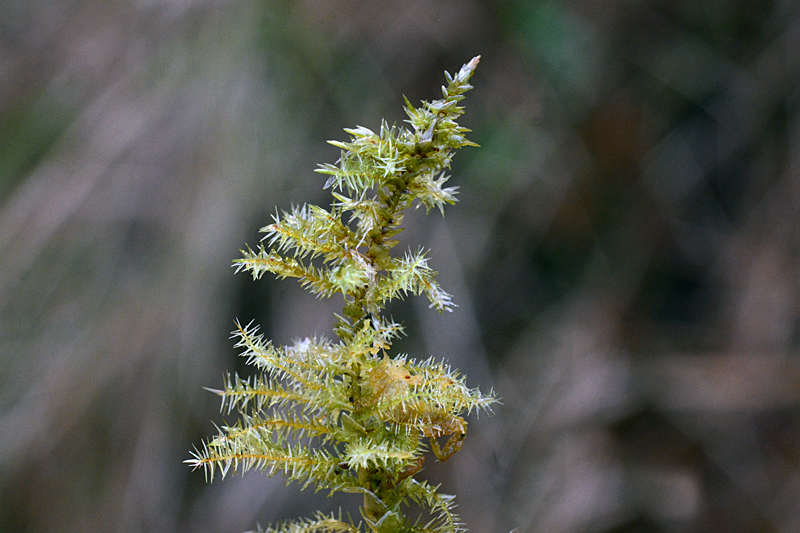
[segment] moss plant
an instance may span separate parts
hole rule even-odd
[[[466,129],[455,122],[464,110],[459,106],[480,57],[476,57],[453,76],[447,75],[442,98],[416,108],[405,100],[409,129],[381,124],[380,134],[363,127],[345,130],[351,137],[350,142],[328,141],[343,150],[336,165],[324,164],[317,171],[325,175],[334,200],[329,210],[313,205],[292,208],[261,230],[268,246],[245,250],[235,265],[258,278],[268,272],[280,278],[293,277],[312,293],[327,297],[340,293],[345,301],[333,331],[338,339],[308,338],[287,346],[277,346],[259,334],[257,326],[237,324],[233,334],[244,357],[263,372],[255,379],[228,378],[220,394],[224,412],[239,411],[238,423],[220,428],[219,434],[193,453],[189,465],[204,468],[208,479],[231,472],[256,469],[323,490],[355,493],[364,497],[359,524],[334,514],[280,524],[267,531],[293,533],[370,530],[376,533],[424,532],[450,533],[461,529],[451,496],[438,493],[437,488],[416,477],[429,450],[442,462],[460,450],[467,430],[464,413],[489,409],[496,399],[466,386],[464,376],[432,358],[420,362],[403,355],[389,356],[390,345],[404,329],[381,313],[391,299],[424,294],[437,311],[452,311],[451,296],[441,289],[422,249],[393,255],[405,212],[410,206],[440,209],[455,202],[455,188],[444,187],[454,148],[476,145],[465,138]],[[424,517],[411,522],[402,512],[411,503],[426,509]]]

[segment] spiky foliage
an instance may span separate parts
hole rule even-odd
[[[326,297],[341,293],[345,304],[334,331],[339,340],[306,339],[289,346],[276,346],[259,334],[256,327],[237,324],[233,334],[244,357],[263,372],[260,378],[245,380],[230,376],[220,392],[224,410],[241,414],[236,425],[222,427],[218,436],[203,445],[187,463],[204,469],[210,480],[218,473],[256,469],[321,489],[363,494],[362,519],[368,529],[376,533],[422,532],[451,533],[461,528],[453,509],[453,498],[414,478],[422,466],[428,448],[442,462],[460,449],[468,426],[462,414],[489,409],[495,397],[467,387],[464,378],[442,362],[387,355],[393,341],[403,328],[380,314],[390,300],[412,294],[425,296],[437,311],[452,311],[451,296],[441,289],[422,249],[392,256],[405,211],[410,206],[440,209],[455,202],[455,188],[444,187],[453,149],[475,145],[463,136],[468,130],[456,124],[464,109],[459,106],[478,61],[477,56],[452,77],[448,73],[442,99],[415,108],[406,100],[409,129],[382,124],[379,134],[363,127],[344,130],[352,136],[350,142],[328,141],[343,150],[336,165],[321,165],[318,172],[329,176],[325,188],[331,188],[334,199],[330,210],[309,204],[275,216],[272,224],[262,229],[267,246],[245,250],[235,265],[259,278],[268,271],[279,278],[294,277],[311,292]],[[319,515],[313,519],[285,523],[266,530],[273,533],[354,532],[363,528],[337,516]],[[410,502],[429,510],[429,518],[410,523],[401,510]]]

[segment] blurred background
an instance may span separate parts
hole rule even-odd
[[[6,0],[0,3],[0,531],[235,532],[340,506],[357,516],[358,497],[330,498],[254,473],[209,483],[182,463],[221,420],[217,398],[202,387],[220,387],[225,372],[249,372],[228,340],[234,319],[257,322],[278,344],[329,331],[340,300],[318,301],[291,281],[253,280],[230,267],[245,242],[255,246],[273,211],[305,202],[330,205],[316,163],[335,162],[339,152],[324,140],[348,138],[341,128],[403,121],[402,100],[439,99],[444,69],[453,72],[475,55],[482,55],[462,121],[481,148],[465,148],[455,159],[451,184],[460,186],[460,202],[443,217],[418,211],[407,217],[406,246],[426,246],[441,283],[460,307],[441,317],[423,299],[400,302],[389,310],[408,330],[397,349],[415,358],[442,357],[467,374],[469,385],[494,389],[504,401],[492,417],[471,418],[464,449],[444,465],[428,459],[424,475],[458,497],[462,519],[473,532],[800,532],[800,4],[790,0],[428,1],[284,0]]]

